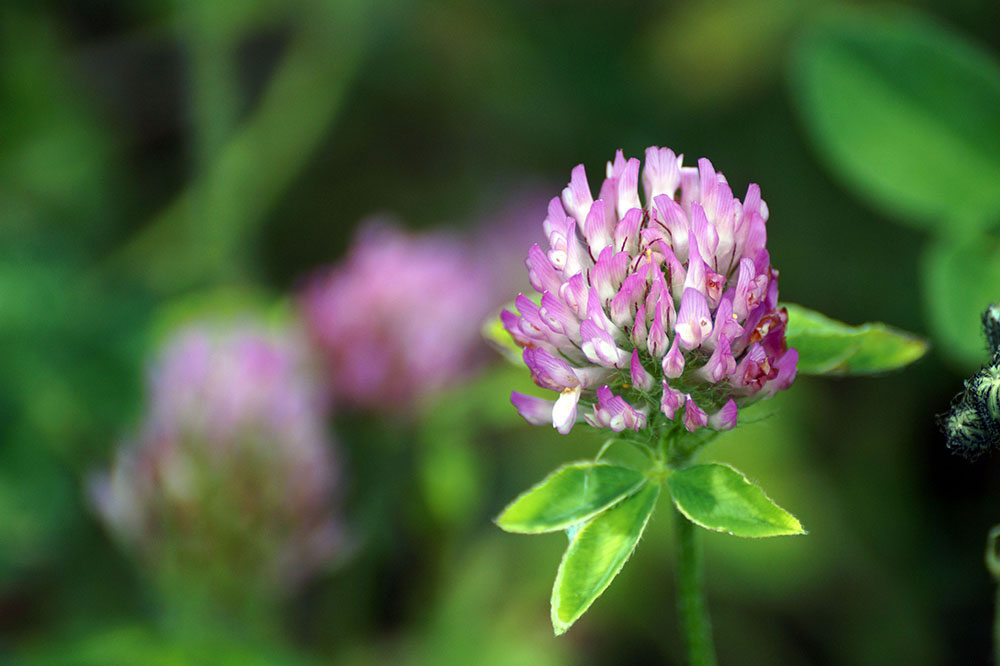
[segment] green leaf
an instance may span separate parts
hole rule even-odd
[[[995,238],[980,236],[963,240],[939,239],[929,245],[924,261],[922,276],[924,283],[925,310],[929,317],[931,330],[941,349],[952,358],[971,366],[980,365],[989,358],[981,327],[981,314],[991,303],[1000,302],[1000,245]]]
[[[179,292],[198,284],[223,281],[240,276],[246,239],[257,232],[304,168],[328,132],[344,102],[359,69],[374,13],[364,0],[312,4],[296,17],[300,22],[257,103],[188,188],[109,259],[109,267],[123,269],[157,291]]]
[[[745,98],[772,83],[782,73],[778,65],[783,59],[787,36],[809,5],[795,0],[723,0],[710,3],[671,3],[654,17],[642,32],[647,55],[639,63],[644,75],[659,80],[658,88],[675,100],[679,97],[688,103],[721,107]],[[712,49],[704,49],[706,43],[714,44]]]
[[[574,524],[586,520],[607,509],[623,498],[635,492],[645,481],[644,474],[628,468],[606,464],[586,461],[564,465],[513,501],[496,520],[498,527],[509,532],[532,534],[562,530]]]
[[[806,533],[797,519],[769,499],[760,488],[752,483],[740,472],[728,465],[719,463],[711,463],[689,467],[671,472],[666,481],[674,503],[680,512],[693,522],[703,528],[743,537],[765,537]]]
[[[912,12],[857,10],[827,16],[805,34],[793,64],[792,85],[805,126],[830,167],[847,183],[881,209],[920,226],[941,230],[944,222],[964,228],[981,228],[995,221],[1000,209],[1000,154],[996,141],[1000,131],[1000,68],[990,56],[966,40]]]
[[[515,342],[511,335],[504,327],[499,314],[484,321],[481,329],[481,333],[486,342],[502,355],[507,360],[518,365],[522,365],[522,350]],[[514,311],[513,305],[506,308]]]
[[[504,327],[499,313],[483,322],[481,332],[485,340],[508,360],[516,365],[523,367],[522,354],[523,350],[516,343],[508,331]],[[541,293],[531,292],[531,293],[524,295],[537,305],[541,303]],[[509,302],[503,309],[520,314],[514,302]]]
[[[309,666],[317,663],[275,643],[238,636],[231,632],[206,629],[203,635],[191,634],[187,628],[167,635],[142,625],[128,625],[100,627],[83,636],[66,641],[36,641],[21,651],[17,663],[27,666],[132,666],[139,663],[145,666],[183,666],[193,664],[212,664],[218,666]]]
[[[929,348],[927,341],[912,334],[893,328],[881,323],[868,323],[858,326],[851,326],[795,304],[783,303],[788,312],[787,340],[789,347],[795,348],[799,352],[798,372],[802,374],[819,375],[859,375],[879,373],[903,367],[921,358]]]
[[[649,483],[631,497],[587,523],[575,534],[564,555],[555,580],[552,597],[552,620],[556,636],[564,633],[606,589],[628,560],[643,532],[655,506],[660,490],[659,484]]]

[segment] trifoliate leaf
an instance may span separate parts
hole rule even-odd
[[[799,521],[768,498],[760,488],[752,483],[740,472],[730,466],[719,463],[710,463],[679,469],[668,474],[666,482],[674,503],[680,512],[694,523],[706,529],[727,533],[737,536],[755,538],[805,533]]]
[[[564,633],[606,589],[628,560],[643,532],[654,509],[660,490],[657,483],[647,483],[638,492],[586,523],[575,535],[569,545],[560,564],[553,589],[551,615],[556,636]]]
[[[513,501],[496,520],[498,526],[509,532],[532,534],[557,531],[586,520],[607,509],[623,498],[635,492],[645,481],[644,474],[628,468],[607,464],[586,461],[564,465]]]
[[[799,353],[798,372],[802,374],[819,375],[857,375],[874,374],[904,367],[922,357],[929,348],[927,341],[914,335],[877,322],[854,327],[798,305],[786,303],[782,306],[788,310],[788,323],[786,335],[788,346],[796,349]]]

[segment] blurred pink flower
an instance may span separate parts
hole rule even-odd
[[[455,236],[438,233],[414,234],[386,224],[368,223],[361,230],[346,258],[338,265],[319,272],[306,285],[300,299],[308,332],[326,360],[334,402],[377,411],[407,411],[421,398],[464,377],[484,358],[480,329],[484,317],[498,305],[490,271],[470,244]]]
[[[181,329],[168,339],[150,370],[148,380],[149,404],[136,436],[120,446],[110,473],[96,479],[91,489],[101,517],[120,538],[151,563],[191,574],[222,569],[247,577],[246,587],[260,583],[278,589],[290,590],[337,554],[342,537],[332,502],[336,484],[336,467],[325,420],[324,399],[306,368],[306,349],[300,337],[289,330],[271,330],[253,322],[226,325],[202,323]]]

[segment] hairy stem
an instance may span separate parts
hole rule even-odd
[[[715,666],[717,662],[713,643],[711,626],[704,594],[703,566],[699,528],[675,509],[675,524],[677,544],[677,602],[682,633],[686,642],[690,666]]]

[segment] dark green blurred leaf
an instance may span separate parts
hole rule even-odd
[[[988,355],[981,328],[981,314],[991,303],[1000,302],[1000,244],[992,237],[980,236],[964,240],[938,239],[929,245],[924,260],[924,269],[921,276],[925,306],[931,328],[941,350],[950,357],[970,366],[975,366],[987,361]]]
[[[520,367],[499,363],[479,371],[474,377],[431,398],[422,411],[419,427],[418,474],[424,499],[434,517],[443,523],[455,526],[466,521],[480,508],[484,484],[482,446],[492,438],[507,443],[526,426],[509,399],[511,390],[527,391],[536,390],[523,363]]]
[[[179,645],[172,645],[153,635],[146,629],[139,627],[117,627],[65,645],[50,645],[38,650],[28,650],[23,656],[23,663],[29,666],[129,666],[136,664],[147,664],[151,666],[187,666],[187,662]]]
[[[30,427],[36,428],[37,446],[78,455],[83,452],[73,449],[88,438],[110,438],[136,403],[141,334],[147,307],[143,300],[97,281],[81,277],[82,268],[71,260],[58,255],[45,259],[0,256],[0,336],[0,391]]]
[[[180,328],[199,322],[210,321],[214,322],[239,321],[249,318],[256,322],[268,323],[277,326],[294,325],[296,315],[293,303],[287,299],[279,298],[263,289],[247,286],[232,286],[226,285],[184,295],[170,300],[156,310],[149,325],[149,340],[151,348],[157,348]]]
[[[868,323],[858,326],[850,326],[798,305],[783,303],[788,312],[787,340],[789,347],[795,348],[799,352],[798,371],[803,374],[828,375],[861,375],[879,373],[903,367],[923,356],[930,347],[926,341],[916,336],[880,323]]]
[[[588,522],[574,535],[559,567],[552,594],[552,620],[556,636],[564,633],[608,587],[630,557],[654,510],[660,490],[659,484],[649,483],[632,496]]]
[[[481,463],[464,430],[422,442],[418,470],[424,497],[433,516],[444,524],[453,525],[462,523],[472,515],[480,505],[482,481]]]
[[[276,645],[262,643],[257,640],[244,641],[223,631],[214,632],[212,636],[161,635],[141,626],[121,626],[100,631],[81,639],[63,644],[47,645],[25,651],[22,656],[25,666],[298,666],[315,663]]]
[[[138,400],[139,334],[145,308],[125,294],[107,290],[105,285],[86,278],[75,256],[50,249],[44,260],[6,247],[0,254],[0,394],[0,544],[0,582],[7,584],[23,573],[64,555],[64,544],[75,535],[73,528],[83,518],[81,479],[97,455],[103,454],[113,443]]]
[[[777,65],[782,56],[787,35],[808,5],[794,0],[771,0],[765,3],[754,0],[725,0],[711,3],[668,3],[645,35],[645,56],[641,61],[649,76],[655,78],[673,98],[677,96],[704,105],[742,102],[750,95],[754,95],[781,72]]]
[[[730,466],[719,463],[692,466],[671,472],[666,482],[675,506],[690,520],[703,528],[743,537],[765,537],[806,533],[797,519],[770,500],[759,487],[753,484],[741,473]]]
[[[496,520],[498,527],[509,532],[532,534],[561,530],[579,522],[587,520],[612,506],[617,502],[635,492],[647,480],[643,474],[632,469],[587,461],[564,465],[514,500],[500,515]]]
[[[378,662],[413,666],[433,664],[475,664],[479,666],[555,666],[573,661],[563,656],[568,645],[554,640],[539,625],[537,613],[537,595],[526,592],[538,590],[535,577],[543,573],[539,561],[525,562],[524,543],[512,544],[492,533],[488,537],[479,539],[461,551],[440,587],[441,600],[428,611],[428,627],[417,635],[419,644],[410,658],[384,658]],[[370,658],[364,664],[376,662]]]
[[[0,26],[0,97],[3,101],[3,111],[0,116],[0,219],[9,224],[12,218],[38,215],[46,219],[42,223],[76,234],[76,243],[107,227],[107,210],[113,178],[110,162],[113,153],[111,138],[98,122],[75,87],[74,73],[66,63],[57,32],[52,25],[35,17],[12,11],[4,13]],[[0,231],[11,229],[0,223]]]
[[[912,12],[855,11],[830,16],[817,24],[803,36],[792,71],[793,88],[805,124],[825,160],[836,173],[874,205],[904,220],[947,233],[948,228],[981,228],[996,221],[1000,208],[1000,101],[1000,68],[994,60],[965,40]]]
[[[367,3],[355,1],[312,5],[298,18],[302,25],[253,113],[220,149],[203,173],[165,210],[123,248],[111,262],[154,288],[172,292],[196,284],[239,276],[245,271],[246,241],[257,229],[306,163],[314,148],[324,137],[345,98],[360,62],[370,13]]]
[[[22,425],[20,433],[5,432],[0,450],[0,544],[0,588],[4,587],[21,572],[41,563],[51,561],[59,552],[59,544],[80,500],[80,491],[69,476],[37,441],[30,441],[26,436]]]

